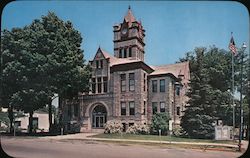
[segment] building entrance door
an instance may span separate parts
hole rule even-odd
[[[106,119],[107,114],[106,109],[103,105],[99,105],[95,107],[92,114],[92,127],[95,128],[103,128],[104,126],[104,122],[105,124],[107,120]]]
[[[100,115],[102,116],[94,116],[94,121],[93,119],[94,123],[94,127],[97,128],[103,128],[104,127],[104,123],[106,123],[106,119],[104,115]]]

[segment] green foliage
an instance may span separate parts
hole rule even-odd
[[[215,47],[211,47],[207,50],[206,48],[196,48],[193,53],[189,53],[187,57],[180,60],[189,60],[190,62],[191,79],[189,84],[190,88],[187,94],[191,100],[188,101],[189,107],[188,105],[185,111],[185,115],[182,117],[181,124],[182,127],[189,136],[195,138],[213,138],[214,129],[212,123],[219,119],[223,121],[224,124],[228,125],[232,125],[232,109],[231,102],[230,98],[232,98],[230,90],[232,81],[231,79],[232,73],[231,57],[231,53],[224,50],[221,50]],[[235,57],[235,77],[236,83],[238,82],[237,78],[238,78],[239,65],[237,63],[239,62],[239,58]]]
[[[80,47],[82,42],[82,38],[79,32],[73,28],[73,24],[69,21],[65,22],[57,17],[54,13],[49,12],[47,16],[44,16],[40,19],[35,19],[31,24],[21,28],[14,28],[10,31],[6,30],[3,31],[1,39],[2,52],[1,57],[2,57],[1,68],[2,93],[1,97],[4,107],[12,106],[15,109],[23,110],[26,112],[32,112],[43,107],[50,102],[55,93],[64,98],[70,98],[77,96],[78,92],[83,92],[88,90],[88,82],[90,74],[90,66],[85,64],[84,65],[83,51]]]
[[[169,113],[157,113],[153,115],[152,120],[151,129],[151,133],[155,134],[158,133],[158,132],[160,129],[162,134],[167,134],[167,132],[169,129],[169,122],[170,118],[168,114]]]

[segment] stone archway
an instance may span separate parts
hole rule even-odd
[[[92,128],[104,128],[104,125],[107,121],[107,110],[105,106],[101,104],[97,104],[93,109],[91,113],[91,124]]]

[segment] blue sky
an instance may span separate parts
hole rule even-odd
[[[157,1],[159,2],[149,1],[138,1],[134,2],[130,1],[96,1],[92,2],[86,1],[19,1],[10,3],[4,8],[2,16],[2,29],[11,29],[14,27],[22,27],[29,24],[35,19],[39,19],[43,15],[47,15],[48,11],[54,11],[62,20],[70,20],[76,29],[80,31],[83,38],[83,42],[82,47],[84,50],[85,59],[92,60],[99,46],[113,55],[113,24],[122,22],[129,4],[136,19],[140,19],[146,31],[145,45],[145,61],[150,65],[156,65],[175,63],[179,58],[184,57],[186,52],[194,50],[195,47],[204,46],[206,47],[214,45],[220,48],[227,49],[232,31],[237,46],[240,47],[244,41],[249,47],[249,15],[247,9],[241,4],[237,2],[223,1],[219,2],[209,1],[205,2],[199,1],[193,2]]]

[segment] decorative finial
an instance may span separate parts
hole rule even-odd
[[[128,8],[130,11],[131,7],[130,4]]]

